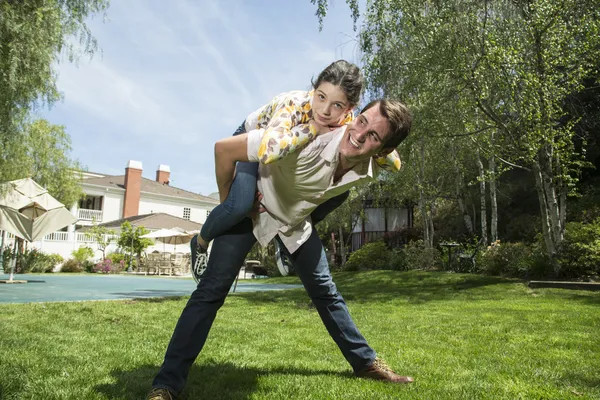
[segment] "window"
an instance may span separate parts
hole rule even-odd
[[[187,220],[190,220],[191,210],[190,208],[184,207],[183,212],[183,218]]]

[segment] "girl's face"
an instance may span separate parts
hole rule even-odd
[[[322,82],[315,90],[312,104],[313,118],[317,124],[324,126],[338,125],[344,117],[352,108],[345,93],[340,87],[327,82]]]

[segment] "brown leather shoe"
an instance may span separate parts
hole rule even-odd
[[[175,396],[171,394],[171,392],[166,389],[162,388],[154,388],[146,395],[146,400],[174,400]]]
[[[383,360],[377,358],[370,365],[361,371],[356,373],[356,377],[378,380],[394,383],[402,384],[411,383],[415,380],[411,377],[405,376],[401,376],[395,373]]]

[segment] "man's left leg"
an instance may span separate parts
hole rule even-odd
[[[314,227],[311,236],[291,257],[295,269],[330,335],[336,343],[344,356],[353,369],[356,376],[399,383],[407,383],[412,382],[412,378],[398,375],[377,358],[375,352],[369,345],[356,326],[350,315],[344,299],[338,291],[332,279],[324,250],[320,239]]]

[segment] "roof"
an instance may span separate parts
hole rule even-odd
[[[202,201],[214,204],[219,204],[219,201],[213,198],[194,193],[183,189],[178,188],[149,179],[142,177],[141,186],[141,191],[155,194],[164,195]],[[81,184],[88,184],[106,187],[125,189],[124,183],[125,175],[119,175],[117,176],[107,176],[96,178],[89,178],[84,180]]]
[[[135,227],[144,227],[150,230],[164,229],[171,229],[177,227],[187,231],[198,230],[202,227],[202,224],[188,220],[165,213],[152,213],[119,219],[100,224],[97,226],[106,227],[112,229],[119,229],[123,222],[128,221]],[[80,230],[85,231],[91,227],[87,227]]]

